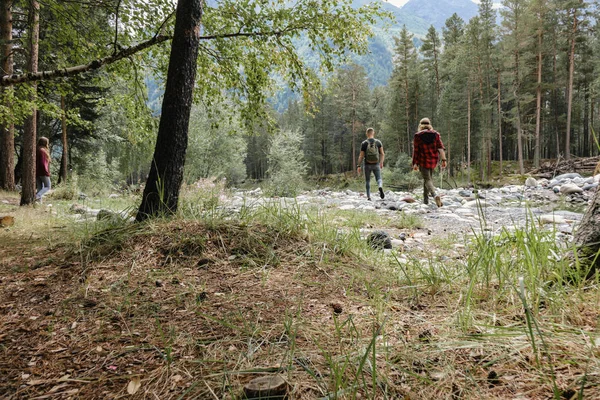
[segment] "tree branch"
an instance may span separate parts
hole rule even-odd
[[[114,41],[113,45],[114,49],[113,55],[117,53],[118,47],[118,31],[119,17],[119,13],[121,2],[123,0],[118,0],[118,2],[116,6],[115,17],[115,30]]]
[[[149,40],[140,43],[134,46],[126,48],[115,54],[95,60],[89,63],[72,67],[34,73],[15,74],[3,76],[0,80],[0,86],[7,86],[24,83],[55,79],[62,77],[67,77],[94,70],[128,57],[153,46],[160,43],[171,39],[171,36],[156,36]]]
[[[149,48],[155,45],[172,39],[172,36],[162,35],[158,35],[148,40],[122,50],[109,56],[95,60],[89,63],[76,66],[34,73],[15,74],[2,76],[0,79],[0,87],[4,87],[24,83],[41,81],[73,76],[82,73],[98,69],[102,67],[124,59]],[[205,40],[224,39],[240,37],[279,37],[285,34],[293,31],[307,29],[300,25],[279,30],[263,32],[239,32],[201,36],[200,41]]]

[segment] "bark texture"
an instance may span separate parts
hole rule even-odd
[[[188,129],[196,71],[200,37],[200,27],[204,2],[200,0],[179,0],[177,5],[175,29],[170,56],[168,72],[156,145],[150,172],[146,184],[141,204],[137,214],[136,220],[141,221],[153,216],[174,214],[177,209],[179,194],[183,176],[188,138]]]
[[[568,160],[571,156],[570,142],[571,136],[572,107],[573,96],[574,78],[575,59],[576,39],[578,24],[578,20],[577,9],[574,9],[573,14],[573,25],[572,36],[570,39],[569,66],[569,78],[567,92],[568,93],[567,100],[567,121],[565,141],[565,158]]]
[[[62,112],[61,119],[61,131],[62,153],[60,171],[59,176],[58,183],[65,182],[65,184],[67,180],[68,166],[68,150],[67,131],[66,110],[65,99],[64,95],[61,95],[61,108]]]
[[[36,189],[36,162],[37,110],[35,104],[32,108],[32,114],[27,119],[24,126],[23,141],[22,188],[20,205],[26,205],[33,203],[35,199]],[[39,31],[39,4],[37,0],[31,0],[30,18],[31,24],[29,51],[28,70],[32,73],[36,73],[38,69]],[[31,100],[35,102],[36,98],[37,84],[33,83],[32,85],[34,89]]]
[[[14,124],[10,122],[3,126],[0,126],[0,189],[8,190],[10,191],[15,190],[15,182],[14,169],[15,165],[14,132]],[[13,74],[12,36],[12,0],[0,0],[0,38],[2,49],[2,74]],[[1,89],[6,92],[11,91],[11,87]],[[5,105],[10,109],[10,104]]]
[[[588,278],[592,277],[600,268],[600,191],[597,188],[591,204],[587,210],[577,231],[574,238],[579,260],[583,266],[589,268]]]

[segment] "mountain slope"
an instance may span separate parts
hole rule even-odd
[[[427,27],[433,25],[438,29],[444,26],[446,19],[450,17],[453,13],[457,13],[465,22],[478,14],[478,6],[470,0],[411,0],[400,9],[407,15],[411,15],[427,21]]]

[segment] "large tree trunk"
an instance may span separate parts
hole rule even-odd
[[[61,117],[61,131],[62,151],[61,164],[59,176],[58,183],[65,182],[67,181],[68,167],[68,147],[67,134],[66,111],[65,99],[64,95],[61,95],[61,108],[62,112]]]
[[[356,153],[356,141],[357,137],[356,128],[356,90],[354,86],[352,88],[352,119],[351,124],[352,124],[351,128],[352,140],[351,150],[352,156],[352,170],[355,174],[357,170],[357,159],[358,155]]]
[[[503,172],[503,149],[502,126],[502,114],[501,91],[501,77],[500,68],[497,71],[497,81],[498,85],[497,94],[498,121],[498,136],[499,146],[498,150],[499,154],[499,175],[502,176]]]
[[[542,79],[543,57],[542,49],[543,29],[541,25],[538,31],[538,35],[537,76],[536,99],[536,117],[535,136],[534,159],[534,167],[539,169],[541,149],[540,135],[541,125],[541,112],[542,108],[541,104],[542,96]]]
[[[520,78],[519,73],[520,59],[520,55],[518,49],[515,53],[515,80],[513,90],[514,95],[516,104],[516,113],[515,124],[517,132],[517,155],[519,167],[519,171],[522,176],[524,173],[523,146],[523,137],[521,115],[521,110],[520,97],[518,91],[520,88]]]
[[[471,93],[469,85],[467,88],[467,147],[467,166],[468,182],[471,183]]]
[[[409,90],[408,73],[405,66],[405,72],[404,76],[405,80],[404,84],[405,88],[405,113],[406,123],[407,145],[407,152],[412,157],[411,135],[410,122],[409,99]]]
[[[14,169],[15,165],[14,130],[14,123],[8,122],[5,126],[0,126],[0,189],[9,190],[15,190],[15,182]],[[11,8],[12,4],[12,0],[0,0],[0,38],[2,49],[2,75],[11,75],[13,71],[12,38],[12,13]],[[4,92],[13,91],[12,87],[3,88]],[[6,104],[7,108],[11,109],[10,104]]]
[[[573,12],[573,18],[574,18],[570,49],[569,56],[569,79],[567,91],[568,95],[567,102],[567,121],[565,141],[565,158],[570,160],[570,145],[571,129],[572,111],[573,89],[574,74],[575,58],[575,54],[576,36],[578,25],[577,11],[576,8]]]
[[[559,130],[559,121],[558,98],[558,92],[557,85],[558,87],[557,70],[557,44],[556,35],[554,35],[553,44],[553,86],[552,90],[553,102],[554,128],[555,137],[556,143],[556,159],[560,158],[561,151]]]
[[[23,153],[22,182],[21,205],[27,205],[33,203],[35,199],[36,189],[36,140],[37,110],[35,105],[31,109],[31,114],[27,119],[25,123],[23,137]],[[34,73],[38,71],[39,26],[39,4],[37,0],[31,0],[30,7],[30,34],[29,53],[28,68],[29,72]],[[37,88],[37,83],[32,83],[33,89],[31,101],[35,103]]]
[[[575,235],[574,240],[577,250],[577,256],[582,266],[589,269],[588,278],[592,277],[600,268],[600,189],[596,189],[595,195],[593,197],[592,203],[587,210],[579,226]]]
[[[189,117],[192,105],[192,98],[195,81],[201,21],[204,2],[200,0],[179,0],[177,5],[175,29],[171,50],[165,92],[163,100],[161,116],[153,160],[136,220],[141,221],[153,216],[174,214],[177,210],[180,188],[182,183],[188,138]]]

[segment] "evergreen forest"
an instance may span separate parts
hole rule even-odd
[[[548,400],[600,398],[600,27],[600,8],[597,0],[421,0],[397,1],[367,0],[0,0],[0,399],[254,399],[288,400],[487,399]],[[381,141],[360,152],[368,129]],[[418,132],[422,118],[428,118],[436,132]]]
[[[283,141],[301,156],[294,165],[301,178],[355,171],[359,145],[367,127],[373,127],[389,152],[386,163],[390,171],[408,169],[413,137],[421,117],[429,117],[447,147],[450,174],[467,173],[470,180],[484,182],[504,173],[522,173],[540,166],[541,160],[591,156],[598,153],[597,129],[600,111],[599,85],[600,51],[597,3],[571,0],[503,1],[501,9],[488,0],[479,2],[479,15],[466,22],[454,13],[441,29],[421,27],[421,34],[411,33],[406,26],[383,33],[385,26],[393,27],[395,17],[377,2],[363,4],[361,9],[346,2],[322,11],[318,2],[299,2],[295,9],[285,2],[207,3],[203,21],[184,181],[190,183],[201,178],[226,178],[232,184],[269,181],[277,167],[270,148],[278,143],[277,135],[296,138]],[[10,190],[21,183],[23,164],[31,165],[27,142],[33,135],[49,137],[55,182],[67,181],[70,175],[85,190],[100,191],[144,182],[151,164],[162,103],[175,4],[156,0],[148,2],[123,1],[51,2],[46,4],[14,1],[3,3],[3,84],[0,187]],[[313,21],[313,26],[294,28],[313,13],[348,13],[355,18],[353,26],[320,28],[327,21]],[[273,27],[280,26],[281,32],[250,34]],[[352,56],[352,52],[370,55],[368,59]],[[26,79],[31,72],[39,74],[35,81]]]

